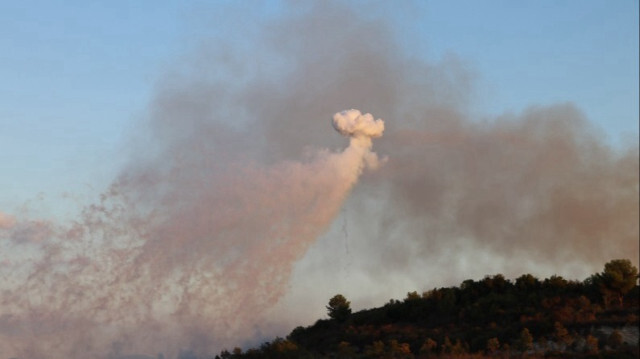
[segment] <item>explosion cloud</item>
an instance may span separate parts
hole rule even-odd
[[[612,149],[573,103],[544,106],[535,105],[521,113],[480,120],[470,116],[469,105],[473,92],[473,74],[454,55],[432,63],[403,53],[383,17],[376,18],[326,0],[300,9],[251,31],[229,23],[239,41],[229,42],[222,35],[161,80],[146,115],[132,136],[131,159],[96,203],[89,203],[69,222],[38,218],[26,211],[0,215],[0,356],[26,358],[115,358],[134,353],[172,357],[184,349],[207,353],[277,335],[322,316],[327,298],[341,290],[356,306],[380,305],[389,299],[391,288],[403,293],[429,286],[456,284],[474,274],[498,271],[509,277],[524,273],[578,275],[597,272],[606,261],[638,252],[638,147]],[[344,204],[349,210],[350,278],[336,264],[344,256],[330,227]],[[354,106],[386,119],[387,123],[353,109],[334,114],[332,125],[350,140],[346,149],[325,121],[333,111]],[[380,137],[375,144],[384,161],[371,151],[372,139]]]
[[[381,137],[382,133],[384,130],[384,122],[381,120],[374,120],[372,114],[361,114],[359,110],[352,109],[336,113],[333,117],[333,125],[336,130],[342,134],[357,139],[367,139]]]

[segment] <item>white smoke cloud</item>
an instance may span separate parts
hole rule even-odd
[[[354,137],[363,137],[374,138],[381,137],[384,130],[384,123],[381,119],[375,120],[373,116],[370,113],[362,114],[359,110],[353,109],[337,112],[333,117],[333,125],[336,130],[345,136]]]
[[[359,148],[363,150],[362,156],[364,160],[363,164],[372,169],[376,169],[380,166],[380,161],[377,154],[369,151],[372,144],[371,139],[381,137],[384,130],[384,121],[380,119],[374,120],[374,117],[368,113],[362,114],[359,110],[351,109],[334,114],[332,123],[334,128],[343,135],[350,137],[350,145],[354,148]]]

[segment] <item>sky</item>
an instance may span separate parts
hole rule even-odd
[[[3,164],[13,174],[1,176],[0,183],[5,190],[0,196],[2,207],[15,206],[41,192],[56,195],[77,187],[86,188],[111,175],[117,166],[124,138],[130,131],[131,124],[144,115],[155,86],[174,64],[206,42],[209,37],[224,34],[233,37],[235,32],[227,28],[255,21],[262,22],[284,11],[287,3],[251,1],[241,5],[242,21],[219,19],[234,6],[224,2],[170,1],[160,4],[145,1],[109,3],[28,1],[3,3],[0,18],[1,71],[0,146]],[[368,16],[390,16],[391,30],[410,56],[434,60],[452,55],[471,71],[475,90],[469,109],[478,119],[510,112],[518,112],[529,106],[573,102],[594,125],[603,129],[608,142],[614,146],[638,139],[638,5],[636,1],[625,0],[614,4],[604,1],[552,1],[517,3],[506,1],[430,1],[383,6]]]
[[[86,351],[96,355],[175,353],[188,347],[201,352],[257,343],[323,317],[326,300],[342,292],[357,309],[383,305],[391,298],[500,272],[510,279],[527,272],[542,277],[557,274],[580,280],[600,269],[607,260],[638,252],[638,1],[544,1],[517,3],[507,1],[301,2],[276,1],[86,2],[17,2],[0,4],[0,244],[0,270],[6,292],[0,317],[0,340],[9,350],[0,356],[46,356],[54,345],[62,356]],[[56,333],[72,339],[56,347]],[[142,338],[132,334],[141,331],[156,333]]]

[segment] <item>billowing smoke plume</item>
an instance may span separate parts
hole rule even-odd
[[[370,147],[370,139],[381,137],[384,130],[384,123],[381,119],[375,120],[371,114],[361,114],[360,111],[353,109],[336,113],[333,117],[333,125],[336,130],[342,134],[351,138],[356,141],[361,140],[366,147]]]
[[[530,273],[594,273],[608,260],[638,254],[638,147],[613,151],[572,103],[532,107],[525,112],[482,121],[469,117],[469,98],[473,96],[472,75],[454,55],[434,63],[405,55],[383,19],[324,1],[305,5],[258,30],[240,26],[230,11],[214,23],[235,32],[234,43],[214,39],[191,63],[183,63],[160,83],[146,120],[133,137],[132,160],[98,202],[85,207],[77,220],[67,224],[32,218],[23,212],[0,216],[0,356],[92,358],[136,353],[173,355],[185,347],[200,351],[216,350],[274,334],[261,318],[299,286],[313,282],[312,295],[323,304],[293,300],[307,316],[274,320],[290,325],[303,325],[323,314],[324,303],[343,282],[353,303],[383,304],[397,283],[409,283],[405,291],[456,283],[463,279],[499,270],[508,276]],[[340,256],[331,244],[337,239],[323,236],[357,180],[348,201],[351,282],[338,276],[332,260]],[[339,136],[327,129],[328,112],[355,106],[387,119],[386,123],[352,109],[333,116],[334,128],[350,137],[350,145],[342,151],[320,149],[342,147]],[[373,176],[361,171],[368,166],[374,168],[381,162],[371,151],[371,138],[379,137],[384,127],[386,135],[375,142],[386,160]]]
[[[151,180],[146,172],[123,177],[103,198],[103,202],[86,208],[82,219],[68,228],[35,221],[17,224],[9,236],[25,253],[24,258],[3,262],[3,272],[12,273],[3,286],[0,345],[12,355],[31,358],[60,357],[85,357],[157,350],[176,354],[180,349],[213,350],[223,345],[233,345],[232,339],[242,337],[285,292],[293,264],[328,227],[364,168],[375,161],[370,138],[382,136],[383,122],[354,109],[334,115],[336,129],[351,138],[350,145],[342,152],[319,151],[303,162],[286,161],[266,166],[256,162],[228,163],[206,178],[185,178],[182,171],[157,174]],[[158,196],[152,199],[136,198],[141,181]],[[10,217],[3,215],[3,227],[9,227]]]

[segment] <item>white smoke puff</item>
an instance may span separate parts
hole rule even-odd
[[[371,138],[376,138],[381,137],[384,130],[384,122],[380,119],[374,120],[374,117],[370,113],[362,114],[359,110],[353,109],[345,110],[335,114],[333,117],[333,127],[343,135],[350,137],[358,137],[365,136]]]
[[[358,152],[361,159],[360,169],[367,167],[371,169],[377,169],[386,159],[380,160],[376,153],[370,151],[372,146],[372,138],[376,138],[381,137],[384,130],[384,123],[382,119],[374,120],[374,116],[369,113],[363,114],[358,110],[354,109],[339,112],[334,114],[332,123],[334,128],[343,135],[350,137],[350,144],[349,148]]]
[[[0,229],[8,229],[12,228],[15,224],[15,219],[13,216],[0,212]]]

